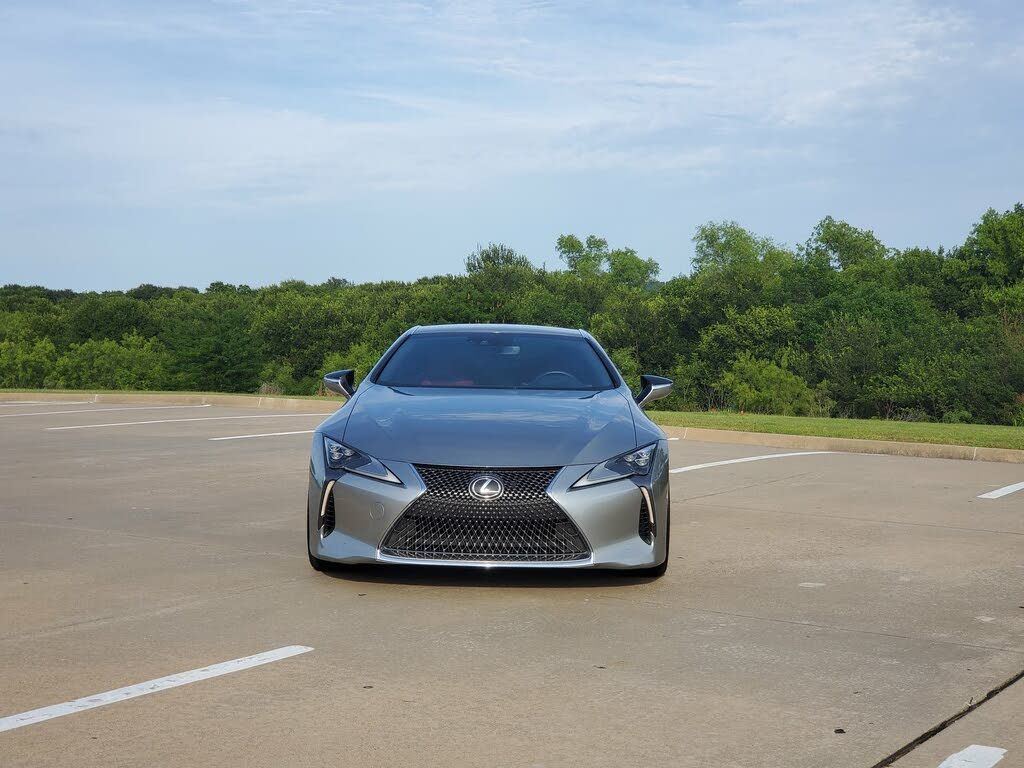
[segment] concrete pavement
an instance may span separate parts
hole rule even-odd
[[[985,501],[978,494],[1024,479],[1013,464],[833,453],[718,466],[673,474],[673,559],[666,577],[652,581],[619,574],[377,569],[323,575],[309,569],[303,546],[308,433],[218,442],[213,437],[311,430],[324,416],[228,407],[153,411],[89,412],[112,404],[47,406],[58,414],[0,419],[0,718],[297,643],[315,649],[309,653],[0,733],[0,765],[98,765],[501,765],[847,766],[869,768],[1024,669],[1024,492]],[[971,743],[1007,749],[1002,766],[1024,764],[1019,682],[910,753],[897,766],[933,766]],[[688,441],[671,442],[674,468],[783,451],[763,447]],[[4,408],[4,414],[43,410],[28,404]]]

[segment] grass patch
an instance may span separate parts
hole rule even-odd
[[[688,412],[650,411],[648,415],[657,423],[666,426],[693,427],[763,433],[910,442],[1016,449],[1024,450],[1024,428],[992,425],[960,424],[782,416],[728,412]]]

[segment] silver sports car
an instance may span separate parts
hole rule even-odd
[[[351,369],[326,375],[325,386],[349,398],[343,407],[319,426],[313,438],[307,508],[307,534],[310,565],[319,570],[332,563],[388,563],[495,567],[626,568],[661,576],[668,562],[670,510],[667,443],[663,432],[639,408],[671,392],[671,380],[644,375],[642,390],[635,398],[604,350],[590,334],[580,330],[514,325],[447,325],[411,328],[396,340],[356,389]]]

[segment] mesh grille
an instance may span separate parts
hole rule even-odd
[[[559,469],[485,469],[426,466],[416,465],[417,469],[428,490],[414,501],[389,532],[380,550],[388,556],[442,560],[475,560],[509,562],[555,562],[581,560],[589,557],[590,551],[578,528],[545,492]],[[472,479],[481,474],[497,476],[506,488],[504,494],[496,500],[481,501],[472,497],[468,490]]]

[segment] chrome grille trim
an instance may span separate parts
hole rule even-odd
[[[652,544],[656,533],[655,520],[653,513],[653,504],[649,490],[643,486],[639,486],[641,493],[641,502],[638,520],[638,535],[646,544]]]
[[[335,527],[335,506],[333,494],[334,485],[336,481],[332,480],[326,484],[322,497],[318,528],[320,533],[321,539],[331,534]]]

